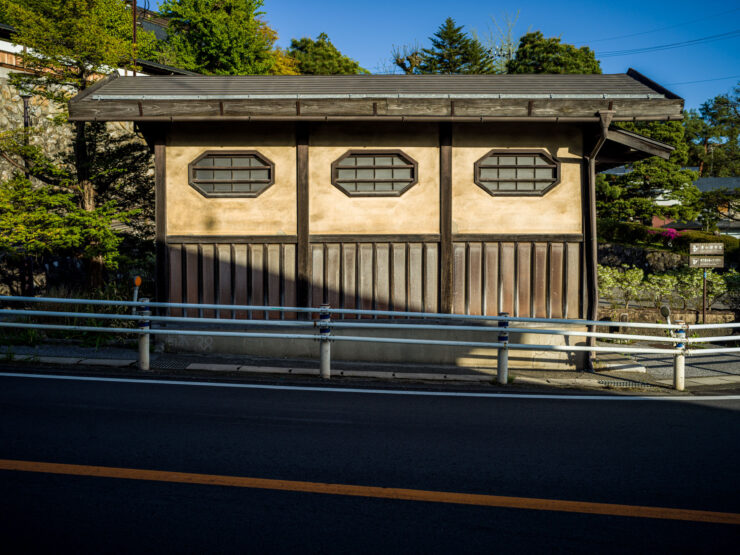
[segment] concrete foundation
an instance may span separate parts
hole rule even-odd
[[[337,361],[381,363],[402,363],[465,367],[494,372],[497,366],[497,348],[334,341],[332,345],[332,360]],[[169,352],[218,353],[277,358],[319,359],[319,342],[315,337],[314,328],[268,327],[249,326],[241,330],[261,333],[304,334],[311,337],[306,339],[275,339],[230,337],[169,335],[158,336]],[[497,342],[498,332],[485,329],[494,325],[482,325],[480,331],[461,331],[445,329],[445,325],[440,323],[423,330],[387,329],[332,329],[332,336],[356,336],[479,342]],[[585,353],[577,352],[534,350],[509,350],[509,367],[513,369],[519,368],[549,370],[582,370],[585,365]],[[530,328],[532,332],[510,332],[510,344],[562,345],[581,346],[587,344],[584,336],[545,335],[536,333],[536,329],[552,329],[552,324],[530,324],[516,326]],[[585,331],[585,326],[560,326],[560,328],[576,331]],[[236,331],[235,326],[229,326],[228,331]]]

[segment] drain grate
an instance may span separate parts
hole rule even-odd
[[[629,388],[638,388],[642,389],[647,388],[655,388],[658,386],[651,384],[639,382],[626,381],[612,380],[598,380],[598,383],[602,385],[614,387]]]
[[[166,360],[153,360],[151,364],[152,368],[160,369],[177,370],[185,370],[190,362],[185,361],[173,360]]]

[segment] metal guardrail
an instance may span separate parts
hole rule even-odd
[[[129,301],[7,296],[0,296],[0,302],[15,303],[132,307],[132,314],[119,314],[50,310],[0,309],[0,317],[40,317],[130,321],[138,322],[138,327],[123,327],[0,321],[0,327],[130,334],[139,335],[139,369],[149,370],[149,340],[151,335],[175,335],[237,337],[275,339],[316,340],[320,342],[320,368],[322,377],[328,379],[331,374],[331,343],[338,341],[493,348],[498,350],[497,381],[502,384],[508,383],[508,350],[522,350],[580,352],[674,354],[674,388],[684,390],[685,356],[740,352],[740,347],[719,347],[692,349],[693,345],[710,342],[714,343],[740,340],[740,335],[727,335],[711,337],[691,337],[691,333],[713,329],[739,329],[740,323],[690,325],[679,322],[672,324],[522,317],[512,317],[505,313],[494,316],[462,315],[418,312],[350,309],[339,309],[324,305],[318,308],[241,305],[151,302],[147,299]],[[371,329],[475,331],[498,332],[497,340],[489,342],[366,336],[360,335],[332,335],[332,329]],[[667,348],[644,347],[573,345],[553,345],[510,343],[508,333],[520,333],[645,341],[674,344]],[[271,333],[239,330],[227,331],[220,329],[183,329],[181,325],[197,323],[222,326],[302,328],[316,333]],[[663,330],[671,336],[650,336],[633,334],[596,332],[556,328],[573,325]],[[192,309],[201,314],[203,310],[230,311],[233,318],[153,315],[151,308],[166,309]],[[315,320],[235,319],[236,312],[283,313],[312,315]],[[393,321],[363,320],[356,321],[332,320],[332,315],[405,318],[417,322],[401,323]],[[510,327],[511,322],[552,324],[553,328]],[[152,328],[152,324],[175,324],[180,327]]]

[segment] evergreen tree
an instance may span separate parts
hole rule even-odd
[[[23,64],[31,72],[11,74],[11,83],[20,91],[42,96],[56,102],[63,115],[51,125],[66,125],[67,100],[117,67],[132,67],[133,52],[132,43],[131,12],[123,0],[0,0],[0,5],[9,22],[17,31],[12,40],[27,47],[20,55]],[[151,159],[145,144],[133,134],[120,135],[115,140],[109,135],[105,123],[73,122],[70,154],[55,160],[48,160],[40,150],[29,146],[21,131],[7,134],[0,141],[0,154],[20,172],[28,172],[35,182],[62,189],[73,194],[80,208],[91,214],[111,201],[128,199],[122,210],[127,210],[131,205],[148,207],[153,203],[153,188],[148,171]],[[90,286],[99,287],[103,282],[103,272],[108,254],[98,253],[92,259],[90,265]],[[142,32],[138,34],[141,55],[145,57],[154,49],[155,40],[152,34]],[[29,131],[43,137],[43,129],[36,128]]]
[[[263,0],[165,0],[160,6],[160,13],[169,20],[168,35],[168,45],[180,67],[203,74],[230,75],[267,74],[275,63],[273,49],[274,38],[264,31],[265,23],[259,18]]]
[[[684,169],[688,156],[688,147],[685,140],[684,129],[680,121],[665,122],[619,123],[620,127],[659,141],[672,145],[675,149],[668,160],[653,157],[631,164],[629,173],[618,177],[601,175],[597,183],[597,210],[600,217],[621,220],[637,220],[649,222],[653,215],[684,221],[693,220],[698,214],[699,191],[693,184],[697,177],[696,172]],[[677,200],[677,204],[666,205],[657,203],[658,198],[665,200]]]
[[[586,47],[577,48],[573,45],[562,43],[559,38],[545,38],[540,31],[526,33],[520,39],[515,58],[507,63],[507,73],[544,73],[567,74],[600,74],[601,70],[599,62],[590,48]]]
[[[287,54],[296,60],[298,72],[305,75],[337,75],[368,74],[369,72],[360,66],[358,62],[344,55],[334,46],[325,33],[320,33],[316,40],[309,38],[293,39]]]
[[[471,37],[463,30],[463,26],[457,26],[452,18],[447,18],[430,39],[432,48],[425,48],[421,51],[418,69],[419,73],[438,74],[475,74],[494,73],[494,61],[490,52],[476,39]]]

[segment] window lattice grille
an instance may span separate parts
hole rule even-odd
[[[559,181],[559,167],[557,162],[543,153],[498,152],[493,151],[477,162],[475,170],[475,179],[476,183],[491,194],[516,195],[542,195]]]
[[[350,196],[397,196],[403,193],[416,182],[417,164],[401,152],[350,152],[335,162],[332,169],[332,180],[333,184]]]
[[[190,164],[189,176],[191,185],[206,196],[213,197],[253,197],[258,195],[273,184],[273,164],[262,156],[255,152],[234,152],[226,153],[210,152],[202,155]]]

